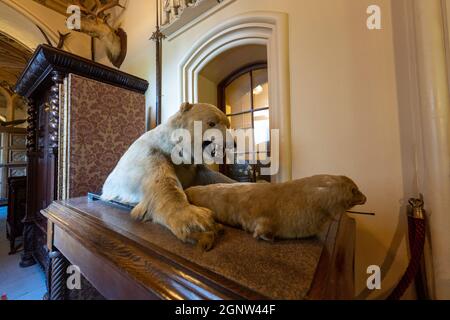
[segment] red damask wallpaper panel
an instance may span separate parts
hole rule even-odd
[[[145,132],[145,96],[141,94],[131,91],[71,74],[67,80],[68,94],[65,135],[67,143],[66,182],[67,194],[68,198],[84,196],[89,192],[100,192],[104,182],[121,157],[133,142]]]

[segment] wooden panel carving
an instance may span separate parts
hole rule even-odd
[[[26,163],[27,159],[26,152],[26,150],[10,150],[9,158],[9,162],[17,164],[18,163]]]
[[[36,151],[37,143],[36,139],[37,119],[37,111],[36,106],[30,98],[29,102],[27,123],[28,123],[27,130],[26,144],[28,153],[30,153]]]
[[[21,167],[19,168],[11,168],[10,167],[8,176],[11,177],[19,177],[26,176],[26,169],[25,167]]]
[[[49,130],[50,148],[58,148],[59,122],[60,97],[60,87],[63,82],[64,78],[63,74],[57,71],[52,71],[52,77],[53,85],[51,88],[50,99],[49,104],[50,102],[49,119]]]
[[[26,136],[22,134],[14,134],[14,133],[10,135],[11,139],[10,140],[10,147],[16,147],[25,148],[26,144]]]
[[[0,181],[0,197],[2,200],[7,198],[8,192],[8,184],[7,182],[10,177],[18,177],[26,175],[26,160],[27,162],[25,141],[26,135],[26,129],[22,128],[6,127],[0,127],[0,137],[3,143],[0,147],[0,170],[1,174]]]

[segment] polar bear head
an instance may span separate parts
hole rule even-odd
[[[203,103],[192,104],[188,103],[183,103],[180,107],[179,111],[169,119],[168,123],[170,130],[182,129],[189,131],[192,145],[195,143],[201,143],[203,149],[210,148],[211,150],[215,149],[210,145],[214,143],[223,147],[226,143],[227,137],[227,130],[230,126],[229,120],[223,112],[214,105]]]
[[[221,130],[226,130],[230,125],[227,117],[220,109],[213,105],[204,103],[191,104],[189,103],[184,103],[180,106],[180,110],[169,120],[175,124],[177,128],[193,129],[194,120],[195,121],[203,122],[202,123],[204,131],[206,129],[215,128]]]

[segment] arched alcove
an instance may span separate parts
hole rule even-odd
[[[219,56],[230,50],[245,46],[265,46],[267,53],[268,72],[270,85],[269,92],[271,128],[279,131],[279,169],[278,174],[273,177],[273,181],[285,181],[291,179],[291,142],[290,119],[290,90],[289,67],[288,20],[288,15],[283,13],[263,12],[252,12],[232,18],[220,24],[197,41],[182,61],[180,65],[181,101],[199,102],[199,79],[202,70]]]
[[[221,53],[207,64],[198,72],[197,95],[198,101],[214,104],[218,104],[217,90],[220,83],[232,73],[247,66],[258,63],[267,63],[267,47],[263,45],[242,45]]]

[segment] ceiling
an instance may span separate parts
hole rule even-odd
[[[71,0],[32,0],[39,3],[51,9],[64,15],[66,15],[66,12],[69,5],[73,4],[77,1]],[[83,6],[87,8],[92,8],[95,4],[95,0],[82,0],[80,1]],[[106,0],[100,0],[103,3],[108,1]]]
[[[10,87],[14,86],[18,78],[25,67],[32,54],[30,50],[20,43],[6,35],[0,32],[0,83],[6,81]]]
[[[68,0],[34,0],[34,1],[43,5],[55,11],[65,15],[66,13],[67,7],[71,4],[75,2],[76,1]]]

